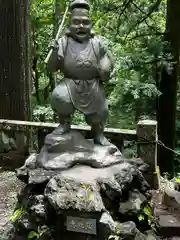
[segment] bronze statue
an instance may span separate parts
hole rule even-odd
[[[59,117],[59,131],[62,135],[70,130],[71,120],[73,114],[75,110],[78,110],[84,114],[86,122],[90,125],[94,136],[94,143],[102,145],[109,145],[109,141],[105,137],[103,133],[104,129],[104,125],[108,116],[108,103],[105,97],[103,83],[109,80],[113,65],[111,57],[103,43],[102,37],[94,35],[92,31],[92,25],[89,14],[90,4],[84,0],[74,0],[70,7],[71,14],[70,19],[70,25],[66,34],[57,41],[52,41],[51,47],[54,49],[47,65],[49,71],[54,72],[60,70],[64,75],[64,79],[57,85],[52,94],[52,107]]]

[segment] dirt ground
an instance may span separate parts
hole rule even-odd
[[[2,230],[5,226],[9,220],[11,215],[12,215],[17,199],[17,192],[22,188],[23,184],[23,183],[16,178],[15,173],[15,172],[10,171],[6,171],[0,168],[0,230]]]

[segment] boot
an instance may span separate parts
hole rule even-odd
[[[57,129],[58,134],[64,134],[70,132],[71,128],[71,117],[69,116],[59,116],[59,123],[60,123]]]
[[[91,131],[93,135],[95,145],[96,144],[98,144],[104,146],[109,146],[111,144],[108,140],[104,135],[104,124],[100,123],[96,123],[98,124],[92,124],[91,127]]]

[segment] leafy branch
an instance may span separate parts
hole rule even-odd
[[[157,0],[150,8],[148,13],[144,16],[132,26],[127,34],[126,38],[127,38],[129,34],[130,34],[132,30],[145,21],[147,20],[145,19],[148,19],[153,12],[158,8],[162,1],[163,0]]]

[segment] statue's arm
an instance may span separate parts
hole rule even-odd
[[[100,39],[100,43],[99,41],[100,47],[100,59],[99,63],[100,73],[102,81],[108,81],[110,79],[110,75],[113,69],[114,65],[114,61],[112,55],[105,45],[103,40]]]
[[[47,70],[50,72],[54,72],[58,71],[58,56],[57,58],[58,54],[57,56],[57,50],[53,49],[53,51],[51,55],[47,64]]]
[[[53,50],[52,54],[51,55],[47,64],[47,68],[49,72],[55,72],[59,70],[61,70],[63,61],[64,60],[63,47],[62,45],[63,43],[62,39],[57,40],[59,41],[53,40],[50,45],[50,46]]]

